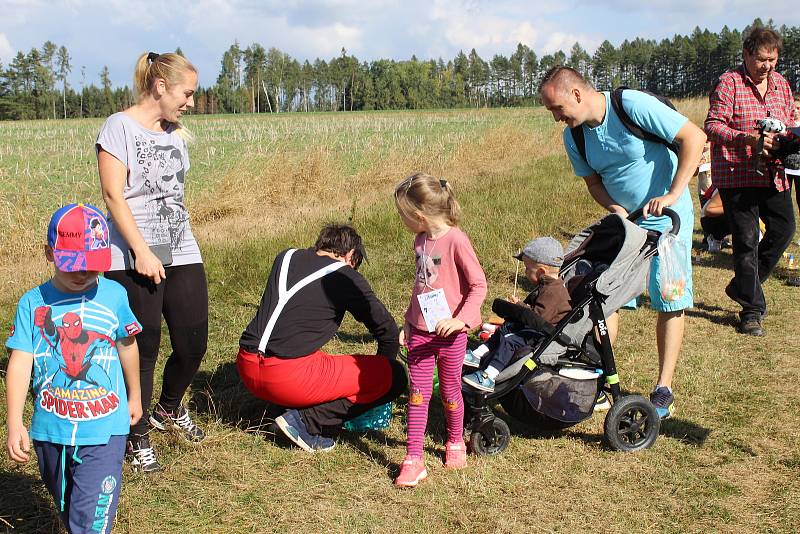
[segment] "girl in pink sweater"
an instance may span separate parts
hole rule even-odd
[[[461,391],[461,369],[467,341],[467,332],[481,323],[480,307],[487,293],[486,279],[469,239],[457,226],[460,208],[447,181],[420,173],[407,178],[395,187],[395,201],[402,223],[415,234],[416,278],[400,341],[407,346],[410,381],[407,428],[407,453],[395,482],[398,487],[412,487],[427,476],[423,458],[423,442],[432,387],[434,365],[438,364],[440,391],[445,413],[448,438],[445,449],[445,468],[462,468],[466,466],[466,448],[463,439],[463,401]]]

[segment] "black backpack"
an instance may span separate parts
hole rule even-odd
[[[626,128],[635,136],[641,139],[662,144],[677,154],[679,147],[675,141],[671,143],[664,139],[648,131],[644,130],[633,121],[624,109],[622,103],[622,93],[626,90],[635,90],[625,86],[621,86],[612,91],[610,95],[612,108]],[[587,163],[584,133],[581,125],[570,129],[574,141],[581,156]],[[651,95],[670,108],[676,111],[676,108],[668,98],[651,92],[646,90],[641,90],[641,92]]]

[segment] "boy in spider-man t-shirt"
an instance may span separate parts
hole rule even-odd
[[[97,276],[109,267],[111,260],[106,220],[96,207],[73,203],[56,211],[50,221],[45,255],[55,266],[53,278],[28,292],[20,300],[11,334],[6,343],[11,352],[7,372],[7,451],[12,460],[22,463],[28,461],[32,438],[42,478],[56,503],[65,526],[70,533],[110,533],[118,504],[126,439],[130,426],[142,416],[136,335],[142,328],[129,307],[127,294],[120,284]],[[34,394],[34,409],[29,433],[23,422],[23,410],[32,377]]]

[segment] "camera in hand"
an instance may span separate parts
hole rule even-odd
[[[800,169],[800,127],[788,128],[780,121],[774,118],[768,117],[763,119],[758,119],[757,124],[760,135],[758,145],[756,149],[756,169],[759,174],[763,174],[761,167],[761,153],[763,149],[763,142],[767,133],[772,133],[776,134],[773,140],[777,141],[777,148],[772,151],[773,153],[771,160],[766,164],[770,166],[780,165],[787,169],[791,169],[796,170]]]

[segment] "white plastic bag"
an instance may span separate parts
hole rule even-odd
[[[658,245],[658,254],[660,263],[659,276],[659,285],[662,299],[666,302],[672,302],[682,299],[685,293],[687,281],[689,275],[687,271],[688,253],[684,244],[674,234],[666,233],[660,237]]]

